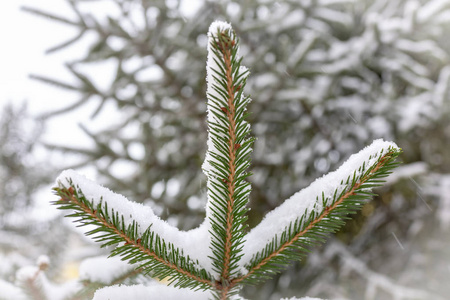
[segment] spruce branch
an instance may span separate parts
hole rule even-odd
[[[247,116],[246,107],[250,99],[242,94],[249,73],[247,69],[241,66],[242,58],[238,56],[238,41],[234,32],[229,24],[221,22],[216,22],[211,25],[209,32],[208,61],[207,65],[208,97],[208,121],[209,131],[208,150],[203,167],[204,171],[208,178],[208,195],[211,212],[208,216],[211,226],[212,246],[214,271],[218,274],[216,288],[222,291],[220,298],[224,299],[229,292],[231,279],[239,273],[238,263],[241,256],[243,242],[248,199],[250,191],[250,184],[244,180],[251,174],[245,172],[249,166],[249,156],[253,139],[247,137],[250,132],[250,127],[245,120]]]
[[[113,209],[108,209],[108,203],[102,199],[96,199],[97,203],[92,200],[88,200],[80,188],[69,180],[69,187],[60,187],[54,188],[55,193],[61,198],[53,203],[59,206],[58,209],[76,211],[66,216],[78,218],[75,222],[81,223],[79,226],[94,225],[95,229],[90,230],[86,234],[102,244],[101,247],[119,245],[111,251],[111,256],[118,255],[132,264],[137,264],[139,269],[142,269],[144,274],[149,274],[153,277],[160,279],[169,278],[169,283],[181,287],[188,287],[202,289],[207,289],[211,287],[211,277],[205,270],[198,267],[198,263],[191,260],[188,256],[184,256],[183,251],[171,243],[165,243],[158,234],[152,231],[151,225],[141,233],[141,226],[134,220],[127,224],[123,215]]]
[[[250,126],[246,120],[248,114],[246,108],[251,99],[243,94],[249,71],[241,65],[242,59],[238,54],[239,42],[229,23],[214,22],[209,29],[207,72],[208,148],[202,168],[207,178],[207,192],[206,221],[198,228],[191,231],[181,232],[158,218],[150,208],[131,202],[124,197],[99,186],[70,170],[63,172],[58,179],[58,186],[54,189],[60,199],[54,202],[59,209],[75,211],[68,217],[74,217],[79,226],[93,225],[94,229],[86,232],[103,247],[113,246],[111,253],[136,266],[138,271],[155,278],[166,280],[175,287],[202,290],[200,299],[211,296],[220,300],[234,299],[241,285],[257,283],[284,269],[291,261],[301,259],[312,246],[324,241],[329,234],[338,230],[349,216],[362,207],[363,202],[373,196],[372,189],[381,185],[386,177],[398,163],[393,162],[401,151],[394,143],[378,140],[353,156],[338,169],[317,180],[308,187],[294,195],[266,216],[263,221],[246,234],[247,207],[251,186],[245,179],[252,174],[248,171],[254,139],[250,137]],[[112,291],[127,291],[130,287],[106,287],[95,294],[94,299],[109,299]],[[135,293],[142,295],[158,290],[161,295],[172,295],[173,291],[164,287],[138,287]]]
[[[275,235],[265,247],[257,252],[245,267],[249,270],[247,274],[237,279],[236,282],[245,281],[251,283],[255,283],[272,275],[287,267],[292,260],[298,260],[305,256],[310,248],[316,244],[322,242],[327,235],[336,231],[343,225],[349,214],[353,214],[362,207],[363,203],[372,196],[371,189],[382,185],[386,176],[398,165],[394,160],[401,153],[398,148],[389,147],[386,153],[381,152],[375,162],[369,166],[364,163],[358,169],[348,176],[346,181],[340,183],[345,185],[344,189],[339,187],[334,190],[331,197],[327,197],[323,192],[320,198],[318,196],[312,211],[306,210],[304,214],[297,218],[286,227],[280,235]]]

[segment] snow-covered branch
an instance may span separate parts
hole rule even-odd
[[[158,284],[149,286],[141,285],[104,287],[96,293],[94,299],[100,300],[133,298],[146,299],[150,297],[162,298],[201,299],[213,298],[223,300],[239,299],[237,295],[242,285],[256,283],[279,272],[292,261],[301,259],[310,246],[324,241],[327,235],[339,229],[349,215],[361,208],[363,203],[371,197],[373,188],[381,185],[396,165],[394,161],[401,151],[394,143],[377,140],[357,154],[353,155],[337,170],[313,182],[310,186],[295,194],[270,213],[250,233],[246,233],[247,205],[251,188],[247,181],[253,138],[249,138],[250,126],[246,120],[249,98],[243,94],[249,71],[240,65],[242,60],[238,53],[239,42],[229,23],[213,22],[208,33],[207,89],[208,103],[208,149],[203,167],[207,180],[207,195],[206,220],[198,228],[188,231],[182,231],[159,218],[150,207],[135,203],[89,180],[72,170],[65,171],[58,177],[55,192],[60,198],[54,202],[61,209],[74,211],[67,216],[75,217],[80,226],[94,226],[86,233],[105,247],[113,246],[111,253],[128,262],[131,266],[121,267],[122,261],[114,260],[107,268],[114,276],[96,272],[98,267],[105,263],[104,259],[98,259],[82,266],[83,276],[86,280],[103,284],[114,284],[118,278],[129,275],[133,268],[139,273],[164,281],[179,289]]]

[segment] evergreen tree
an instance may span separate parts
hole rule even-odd
[[[120,257],[144,275],[167,281],[170,286],[160,285],[114,286],[101,289],[95,293],[94,299],[125,299],[129,298],[146,299],[158,298],[201,299],[238,299],[241,285],[257,283],[268,278],[286,268],[291,261],[302,258],[311,246],[323,241],[326,236],[341,227],[348,214],[355,213],[372,194],[372,188],[379,186],[395,165],[394,160],[401,151],[395,144],[378,140],[347,160],[339,169],[317,180],[307,188],[295,194],[265,217],[263,221],[247,233],[246,228],[250,184],[247,180],[253,141],[249,136],[250,126],[246,120],[248,115],[247,108],[250,98],[243,95],[249,71],[241,65],[242,59],[238,54],[239,42],[229,23],[213,22],[208,35],[207,90],[208,106],[208,149],[203,168],[207,178],[207,194],[206,219],[199,228],[183,232],[158,218],[151,208],[131,202],[124,197],[100,186],[71,170],[63,172],[58,179],[58,186],[55,190],[60,199],[54,202],[61,209],[73,211],[67,216],[75,217],[80,226],[92,225],[88,233],[104,247],[111,247],[111,255]],[[96,270],[102,277],[123,276]]]
[[[448,185],[445,179],[450,170],[449,151],[447,146],[449,122],[448,97],[449,66],[448,24],[449,1],[373,0],[365,1],[247,1],[243,4],[227,1],[205,1],[194,16],[186,16],[177,1],[104,1],[117,8],[117,13],[103,17],[91,13],[93,4],[83,1],[70,1],[76,20],[36,10],[27,9],[70,25],[79,30],[77,37],[51,50],[57,51],[91,33],[98,36],[85,57],[67,64],[79,82],[73,85],[47,78],[39,78],[82,93],[78,105],[88,102],[96,103],[100,114],[105,104],[115,103],[125,118],[111,130],[99,131],[85,128],[97,146],[93,149],[57,148],[85,155],[84,165],[94,165],[101,175],[100,180],[134,200],[151,204],[165,218],[188,230],[201,222],[204,189],[199,171],[206,137],[204,126],[204,51],[206,26],[215,18],[233,21],[240,36],[246,64],[253,67],[247,88],[257,101],[250,104],[253,114],[249,116],[257,142],[253,155],[252,198],[249,220],[251,228],[282,199],[292,194],[298,186],[306,186],[316,177],[341,163],[347,156],[375,138],[393,139],[406,150],[403,156],[405,175],[384,189],[377,200],[366,205],[327,248],[335,251],[315,252],[307,264],[288,269],[283,277],[247,291],[263,300],[283,289],[284,294],[317,294],[324,298],[345,297],[374,299],[377,288],[384,291],[383,300],[394,294],[391,284],[372,287],[389,280],[373,280],[386,273],[407,286],[421,286],[447,295],[450,287],[431,278],[447,276],[446,266],[433,258],[432,274],[416,274],[423,268],[421,254],[448,248],[445,243],[449,206],[445,191]],[[100,87],[86,68],[94,62],[117,61],[115,77],[107,88]],[[125,161],[135,167],[135,175],[125,178],[115,171],[115,166]],[[360,260],[370,272],[360,273],[358,268],[349,268],[343,257]],[[413,247],[425,237],[434,239],[421,247]],[[350,244],[345,255],[340,251],[342,242]],[[405,249],[401,250],[393,235],[394,231]],[[386,253],[397,258],[386,262]],[[346,283],[351,294],[341,287]],[[135,155],[136,146],[143,154]],[[449,255],[439,251],[439,257]],[[150,76],[156,69],[158,76]]]

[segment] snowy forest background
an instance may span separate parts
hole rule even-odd
[[[22,12],[36,15],[35,22],[48,22],[68,29],[67,38],[48,50],[53,55],[83,46],[64,66],[72,77],[61,79],[60,74],[33,74],[33,79],[66,91],[69,101],[59,97],[59,107],[48,107],[45,114],[29,114],[25,105],[7,105],[2,109],[0,121],[0,286],[27,288],[20,281],[20,269],[33,264],[42,254],[51,257],[46,275],[56,286],[75,279],[88,280],[78,266],[83,259],[108,254],[87,239],[50,206],[37,205],[38,199],[55,200],[49,189],[60,170],[74,168],[132,200],[151,205],[165,219],[183,229],[195,228],[203,219],[206,196],[205,178],[200,169],[206,148],[205,93],[206,32],[210,23],[217,19],[229,21],[240,37],[243,62],[251,71],[247,92],[252,97],[250,122],[256,139],[252,161],[250,226],[257,224],[265,214],[291,195],[328,171],[333,170],[354,153],[378,137],[394,141],[403,149],[402,165],[378,192],[379,196],[369,203],[323,246],[313,250],[307,260],[294,265],[280,276],[260,286],[245,289],[243,295],[250,299],[276,299],[300,295],[330,299],[446,299],[450,293],[450,234],[450,65],[450,0],[385,0],[219,1],[135,0],[59,0],[72,10],[69,15],[39,8],[39,0]],[[48,136],[57,121],[64,126],[81,113],[95,120],[79,124],[85,138],[71,138],[71,132],[57,139]],[[16,103],[23,99],[6,99]]]

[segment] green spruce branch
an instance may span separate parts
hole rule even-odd
[[[255,255],[246,267],[250,271],[246,274],[234,281],[238,282],[245,281],[251,283],[260,281],[260,279],[269,277],[268,275],[279,272],[283,267],[287,267],[293,260],[298,260],[304,257],[311,247],[321,242],[324,242],[327,235],[336,231],[343,225],[349,214],[353,214],[360,209],[366,200],[375,195],[370,192],[371,189],[382,185],[383,180],[397,164],[394,160],[398,155],[398,150],[392,149],[385,154],[379,157],[377,163],[371,166],[366,170],[364,164],[360,172],[362,175],[350,177],[346,181],[347,188],[339,192],[337,188],[334,192],[331,203],[327,204],[327,199],[322,195],[322,199],[317,199],[317,203],[322,202],[323,209],[318,213],[311,214],[306,220],[304,215],[299,217],[286,228],[279,237],[274,236],[269,244],[268,244]]]
[[[94,240],[101,243],[101,247],[121,244],[112,250],[111,256],[119,255],[133,264],[137,263],[144,274],[149,274],[153,277],[162,280],[168,278],[170,283],[174,282],[175,286],[179,286],[185,288],[197,287],[207,289],[211,284],[212,279],[205,271],[197,268],[198,263],[183,255],[183,251],[177,248],[172,243],[166,243],[149,227],[142,234],[138,234],[138,228],[141,226],[133,220],[128,226],[124,220],[124,216],[114,210],[109,210],[107,202],[101,201],[96,205],[91,201],[86,198],[81,190],[72,186],[66,189],[55,188],[54,190],[61,198],[53,203],[59,205],[58,209],[72,210],[76,211],[66,216],[78,218],[75,222],[82,223],[78,226],[94,225],[95,229],[88,231],[85,235],[92,236]]]
[[[246,171],[248,167],[253,139],[247,137],[250,133],[248,124],[245,120],[247,115],[246,107],[250,99],[243,94],[248,72],[245,68],[241,67],[242,58],[238,57],[238,42],[231,28],[223,31],[219,27],[217,32],[212,32],[209,48],[210,52],[208,60],[211,65],[215,64],[217,68],[210,66],[208,77],[210,87],[208,91],[209,103],[208,124],[210,128],[209,134],[212,144],[209,148],[204,167],[209,183],[208,196],[210,197],[212,230],[213,261],[215,269],[220,276],[215,288],[220,289],[220,298],[224,299],[233,287],[231,281],[238,273],[243,241],[248,199],[250,191],[249,183],[244,179],[250,175]]]
[[[361,208],[363,203],[373,196],[371,190],[381,185],[384,179],[396,165],[394,161],[401,151],[394,143],[378,141],[351,158],[338,170],[318,180],[308,188],[296,194],[272,212],[257,226],[247,234],[247,206],[251,189],[247,177],[252,174],[248,171],[254,138],[250,137],[250,126],[246,120],[248,113],[246,109],[251,99],[243,93],[249,73],[241,64],[243,58],[239,56],[239,42],[230,25],[223,22],[215,22],[210,26],[207,68],[208,125],[209,129],[208,148],[203,169],[207,177],[207,196],[206,219],[198,231],[182,232],[170,227],[154,215],[150,208],[145,209],[104,188],[100,187],[71,171],[66,171],[60,175],[55,192],[61,198],[53,203],[60,209],[74,211],[67,216],[75,218],[79,226],[91,225],[95,228],[85,233],[105,247],[112,247],[111,256],[117,255],[133,265],[145,275],[166,281],[175,287],[210,292],[199,296],[223,300],[236,298],[242,285],[258,283],[281,271],[294,261],[303,258],[312,246],[324,241],[329,234],[338,230],[347,218]],[[107,295],[98,293],[94,299],[106,299]],[[149,214],[147,219],[139,215],[139,209]],[[130,213],[126,212],[125,204],[130,206]],[[187,297],[180,290],[180,298]],[[167,289],[155,290],[162,293]]]

